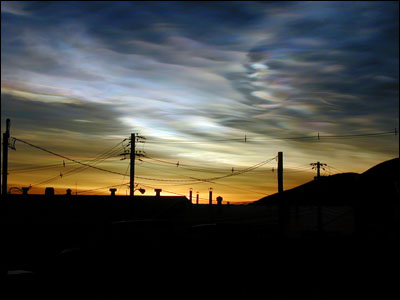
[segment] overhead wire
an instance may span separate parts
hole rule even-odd
[[[240,190],[247,190],[245,189],[230,185],[218,182],[207,180],[206,181],[202,180],[198,182],[183,183],[181,184],[175,184],[175,186],[189,185],[205,183],[210,183],[214,184],[221,185],[232,188]],[[185,177],[189,177],[190,176],[184,175],[182,175],[175,172],[166,171],[162,171],[165,172],[173,174],[177,174]],[[268,194],[260,192],[254,191],[252,192],[264,195],[266,195]],[[157,170],[156,169],[145,166],[140,166],[143,167],[149,168],[155,170]]]
[[[205,173],[203,172],[212,173],[220,173],[224,174],[228,172],[232,172],[232,169],[237,171],[241,170],[241,168],[236,166],[227,166],[216,168],[197,167],[196,165],[190,164],[183,164],[178,161],[176,162],[162,160],[151,157],[145,154],[144,159],[139,159],[139,161],[144,163],[146,164],[150,164],[154,165],[161,166],[179,167],[179,169],[184,169],[189,171],[200,172]],[[151,162],[145,159],[148,159],[160,162],[162,163],[159,163]]]
[[[294,167],[290,167],[285,169],[284,172],[285,173],[291,173],[306,172],[311,170],[311,167],[308,165],[303,165],[305,166]]]
[[[113,185],[97,188],[81,191],[77,192],[77,194],[88,193],[86,192],[91,192],[104,189],[116,187],[121,186],[127,185],[130,183],[120,183],[122,184]]]
[[[91,164],[76,160],[49,150],[20,139],[13,137],[17,141],[18,141],[28,145],[32,147],[62,158],[73,162],[81,165],[84,167],[79,167],[72,170],[66,172],[66,176],[72,173],[76,173],[86,168],[91,168],[110,173],[125,176],[121,173],[101,168],[94,166],[94,165],[114,155],[116,150],[113,150],[125,141],[126,139],[120,142],[107,151],[103,152],[93,159],[88,161],[95,163]],[[65,176],[60,174],[61,175],[54,176],[43,181],[36,183],[30,186],[36,186],[51,182],[59,178]]]
[[[214,177],[212,180],[208,179],[205,179],[195,178],[199,181],[192,183],[194,182],[188,183],[191,184],[196,184],[205,182],[222,185],[232,188],[243,190],[242,191],[246,189],[236,187],[229,185],[216,182],[214,180],[242,174],[246,172],[248,172],[256,168],[258,168],[262,166],[276,158],[277,157],[274,157],[270,159],[259,163],[245,169],[240,172],[236,172],[239,174],[230,174],[223,176],[218,177]],[[269,194],[259,192],[257,191],[252,191],[252,192],[263,195],[267,195]],[[142,178],[144,177],[135,176],[135,177],[144,179]],[[193,178],[193,177],[188,176],[189,178]],[[162,181],[168,181],[166,180],[159,180]],[[141,184],[141,185],[146,186],[145,184]],[[149,177],[145,179],[149,180]],[[157,179],[152,179],[155,180]],[[182,185],[184,184],[179,184]]]
[[[47,170],[61,168],[59,167],[63,167],[63,163],[58,163],[56,164],[50,164],[39,166],[22,167],[16,168],[8,169],[9,173],[15,174],[18,173],[31,172]],[[74,162],[67,162],[66,161],[65,166],[72,165],[76,165],[76,163]],[[92,160],[84,160],[81,162],[89,162]],[[106,158],[107,159],[111,158],[111,156]]]
[[[123,182],[124,181],[127,174],[128,170],[130,166],[130,162],[127,166],[124,176],[121,182],[121,186]]]
[[[253,137],[245,135],[245,136],[240,138],[222,139],[213,139],[209,137],[204,141],[182,141],[162,139],[152,138],[147,139],[146,143],[185,144],[189,144],[219,142],[240,142],[244,143],[259,142],[271,141],[282,140],[306,140],[317,141],[327,139],[337,139],[348,138],[363,137],[384,136],[397,135],[397,128],[393,131],[388,131],[368,133],[351,134],[337,135],[323,135],[319,134],[319,133],[315,135],[286,137]]]
[[[332,165],[327,165],[328,168],[332,170],[336,171],[336,175],[338,173],[345,173],[342,171],[337,169],[337,168],[330,166]]]
[[[273,158],[260,162],[254,165],[239,171],[233,172],[230,174],[226,174],[226,175],[209,178],[198,178],[190,176],[186,176],[190,179],[170,179],[158,178],[154,178],[139,176],[135,176],[135,178],[147,180],[160,181],[167,181],[172,182],[170,181],[179,182],[203,181],[207,182],[221,179],[234,176],[240,175],[242,174],[258,168],[262,166],[276,158],[277,157],[273,157]]]
[[[186,198],[186,195],[181,193],[173,192],[174,191],[163,190],[164,192],[173,194],[181,196],[185,196]],[[140,186],[142,186],[155,189],[156,187],[148,185],[148,184],[139,183]],[[207,198],[199,197],[199,199],[204,200],[208,200]]]
[[[63,155],[58,154],[52,151],[46,149],[42,147],[34,145],[28,142],[16,138],[16,140],[21,142],[30,146],[38,149],[51,154],[74,162],[81,165],[89,167],[95,169],[113,174],[121,175],[123,176],[124,174],[117,172],[96,167],[91,165],[68,157]]]
[[[9,172],[15,174],[13,173],[18,173],[30,171],[30,172],[35,171],[47,170],[48,169],[58,168],[63,165],[60,163],[56,163],[58,164],[49,164],[41,166],[36,166],[17,168],[12,169],[8,169]],[[70,163],[68,164],[72,164],[74,163]]]
[[[217,173],[225,173],[231,169],[227,167],[225,168],[206,168],[202,167],[196,168],[191,167],[191,168],[186,167],[186,164],[182,165],[182,164],[177,165],[177,163],[172,164],[156,163],[141,159],[139,161],[144,163],[158,166],[167,167],[175,167],[173,168],[179,167],[179,169],[184,169],[190,171],[198,172]],[[226,170],[221,170],[224,169]]]

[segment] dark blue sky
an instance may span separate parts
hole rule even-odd
[[[1,48],[2,102],[2,128],[6,117],[12,118],[14,132],[29,135],[34,139],[61,132],[72,140],[83,134],[89,138],[126,136],[133,130],[150,138],[184,140],[229,138],[247,136],[263,139],[293,136],[349,134],[393,130],[398,127],[399,53],[399,2],[113,2],[2,2],[1,4],[2,24]],[[338,163],[344,157],[356,156],[363,167],[370,160],[376,162],[395,156],[399,146],[392,141],[336,141],[319,148],[306,143],[278,141],[268,151],[275,152],[281,149],[292,152],[293,160],[309,160],[319,156],[323,159],[335,153]],[[178,157],[197,160],[246,163],[264,154],[265,145],[257,145],[238,154],[236,146],[207,146],[153,150],[161,157]]]

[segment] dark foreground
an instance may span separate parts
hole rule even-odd
[[[69,206],[52,206],[38,200],[41,204],[37,206],[22,201],[9,204],[4,226],[6,230],[3,259],[7,263],[6,285],[6,292],[10,295],[9,299],[32,299],[37,296],[43,299],[148,299],[166,297],[191,299],[226,298],[232,297],[246,299],[294,299],[298,298],[317,299],[331,299],[371,297],[381,299],[395,298],[398,293],[398,240],[396,236],[375,236],[371,238],[360,237],[352,230],[337,226],[335,230],[319,232],[311,229],[293,234],[295,226],[288,226],[283,234],[276,221],[274,211],[260,207],[232,206],[219,213],[215,207],[211,210],[205,206],[191,207],[185,204],[164,206],[162,210],[146,207],[125,207],[120,203],[120,212],[115,214],[115,207],[106,210],[103,205],[79,205],[79,213]],[[302,228],[306,228],[307,219],[303,218],[298,225]]]

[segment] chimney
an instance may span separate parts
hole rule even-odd
[[[223,198],[220,196],[219,195],[216,199],[217,203],[217,212],[220,216],[222,213],[222,204]]]
[[[192,198],[193,192],[192,188],[190,188],[189,193],[189,198],[191,205],[192,203]]]
[[[115,196],[115,192],[118,190],[116,188],[112,188],[108,190],[111,192],[111,196]]]
[[[45,190],[45,195],[48,196],[54,196],[55,192],[53,187],[46,187]]]
[[[156,197],[160,197],[160,192],[161,194],[162,189],[154,189],[154,190],[156,193]]]
[[[22,187],[22,191],[23,195],[28,195],[28,192],[30,188],[28,187]]]
[[[211,188],[209,188],[209,204],[211,207],[212,203],[212,193],[213,189]]]

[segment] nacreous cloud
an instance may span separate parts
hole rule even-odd
[[[249,63],[248,86],[242,89],[243,94],[256,106],[260,108],[260,101],[272,106],[265,106],[270,122],[274,115],[284,115],[297,116],[295,120],[286,122],[286,127],[301,134],[304,129],[309,131],[306,121],[335,125],[327,128],[316,126],[314,130],[324,131],[328,128],[334,132],[361,131],[376,131],[394,128],[398,122],[398,77],[398,4],[377,2],[348,3],[326,2],[299,2],[274,11],[265,22],[265,27],[273,33],[270,38],[256,44],[248,53]],[[379,119],[380,115],[386,115],[387,120]],[[371,116],[375,121],[365,123]],[[304,122],[298,122],[301,118],[305,118]]]
[[[280,137],[312,134],[319,132],[326,134],[380,131],[394,128],[398,122],[398,5],[394,2],[289,2],[285,3],[235,2],[206,3],[180,2],[72,2],[2,3],[2,93],[34,101],[69,103],[92,106],[107,107],[124,133],[139,130],[151,136],[176,137],[184,139],[249,136],[260,137]],[[64,116],[73,120],[87,120],[83,115]]]

